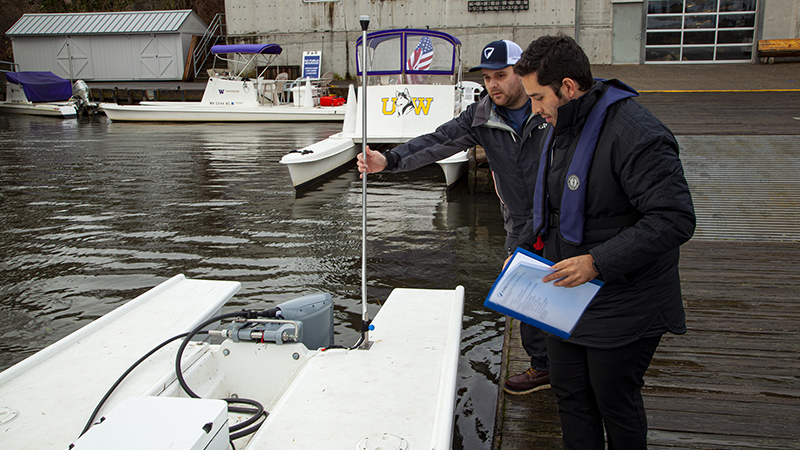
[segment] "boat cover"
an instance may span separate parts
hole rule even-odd
[[[28,100],[32,102],[48,102],[69,100],[72,96],[72,87],[71,82],[56,75],[48,71],[37,72],[31,71],[25,72],[8,72],[5,74],[8,82],[15,84],[21,85]]]
[[[282,49],[278,44],[235,44],[231,45],[213,45],[210,51],[215,54],[232,53],[259,54],[274,54],[276,55],[281,53]]]

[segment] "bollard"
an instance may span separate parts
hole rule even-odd
[[[118,88],[116,87],[114,87],[113,92],[113,101],[114,103],[118,103],[118,96],[117,98],[118,92]]]

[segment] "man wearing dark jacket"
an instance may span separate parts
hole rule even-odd
[[[530,44],[515,67],[532,102],[533,110],[553,126],[540,159],[531,225],[522,232],[523,247],[543,246],[543,256],[555,262],[556,271],[542,280],[560,286],[575,287],[597,277],[605,283],[585,311],[568,340],[549,334],[547,340],[552,387],[557,399],[565,450],[599,450],[604,448],[604,427],[609,449],[646,449],[647,423],[640,390],[646,370],[664,333],[684,334],[686,330],[678,270],[679,246],[691,238],[696,223],[691,197],[678,154],[678,145],[670,130],[632,98],[638,93],[618,81],[594,81],[587,56],[572,38],[563,35],[541,37]]]
[[[520,78],[512,69],[522,52],[522,48],[511,40],[493,41],[484,47],[480,65],[469,70],[482,70],[487,95],[478,102],[469,105],[462,114],[439,127],[432,133],[415,138],[402,145],[383,153],[367,149],[369,174],[385,170],[393,172],[409,171],[448,157],[476,145],[481,145],[485,150],[493,175],[496,190],[500,200],[507,234],[506,249],[510,255],[517,247],[520,233],[530,219],[536,173],[543,140],[549,127],[540,117],[531,113],[530,102],[525,94]],[[511,394],[521,394],[549,388],[549,369],[544,332],[526,324],[521,324],[522,345],[531,359],[531,369],[507,379],[503,388]],[[363,154],[358,154],[359,172],[365,172]]]

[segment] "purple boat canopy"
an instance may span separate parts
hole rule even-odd
[[[72,87],[71,82],[56,75],[48,71],[37,72],[31,71],[24,72],[9,72],[5,73],[8,82],[11,83],[21,85],[28,100],[32,102],[48,102],[69,100],[72,96]]]
[[[210,51],[215,54],[235,53],[254,54],[272,54],[277,55],[282,52],[282,48],[277,44],[234,44],[230,45],[213,45]]]

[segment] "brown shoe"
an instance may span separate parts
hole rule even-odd
[[[551,388],[550,383],[549,371],[539,371],[531,367],[524,372],[510,377],[504,382],[504,391],[513,395],[520,395]]]

